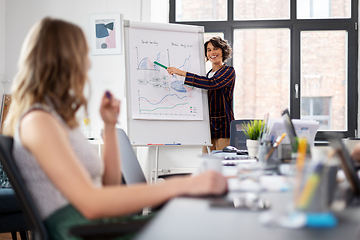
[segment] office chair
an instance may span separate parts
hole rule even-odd
[[[121,158],[121,167],[122,171],[123,183],[129,185],[141,183],[147,183],[147,181],[140,165],[137,157],[134,151],[129,139],[127,135],[123,129],[117,128],[116,131],[117,133],[120,152]]]
[[[19,203],[22,208],[25,218],[27,224],[32,234],[32,240],[47,240],[48,238],[47,233],[33,200],[26,188],[22,178],[15,163],[13,159],[12,151],[13,145],[13,138],[1,135],[0,136],[0,161],[5,171],[16,194]]]
[[[119,143],[119,147],[121,156],[122,170],[123,183],[130,185],[140,183],[147,183],[145,176],[140,165],[137,157],[133,149],[130,141],[127,135],[123,129],[117,128],[117,134]],[[190,175],[190,173],[178,173],[174,174],[168,174],[157,177],[164,179],[169,178],[176,176],[183,176]]]
[[[28,228],[21,208],[17,200],[15,192],[12,188],[0,188],[0,233],[6,233],[11,232],[12,240],[17,240],[17,233],[18,231],[22,240],[29,240],[28,231],[27,233]]]
[[[235,120],[231,121],[230,126],[230,145],[240,150],[247,150],[246,143],[246,141],[248,138],[245,134],[243,130],[243,124],[246,124],[253,120],[251,119],[244,119],[240,120]]]
[[[30,194],[27,189],[18,169],[13,159],[12,151],[13,145],[13,138],[1,135],[0,136],[0,161],[3,166],[6,173],[15,192],[26,219],[28,227],[32,234],[31,240],[48,240],[48,234],[41,218],[40,217],[39,212]],[[139,231],[148,221],[148,219],[140,220],[135,222],[125,223],[90,224],[90,225],[75,227],[69,230],[69,234],[86,239],[98,239],[104,240]]]

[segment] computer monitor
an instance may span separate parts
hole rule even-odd
[[[314,120],[291,119],[297,137],[306,137],[308,142],[310,146],[314,146],[314,142],[316,134],[320,126],[319,122],[318,122]],[[269,119],[269,133],[267,139],[268,140],[275,141],[277,137],[282,135],[285,131],[288,134],[284,124],[284,120],[282,119]],[[288,136],[287,135],[281,143],[282,144],[290,144],[290,141]]]

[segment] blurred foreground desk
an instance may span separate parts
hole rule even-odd
[[[336,228],[328,229],[288,229],[277,227],[266,227],[260,224],[258,220],[260,212],[254,212],[236,209],[214,208],[210,208],[209,201],[205,199],[187,198],[177,198],[172,200],[163,208],[153,220],[135,239],[138,240],[147,240],[151,239],[162,240],[193,240],[200,240],[204,239],[209,240],[258,240],[265,239],[288,240],[307,240],[324,239],[328,240],[351,239],[360,239],[358,235],[358,227],[360,223],[360,207],[354,208],[349,208],[345,211],[337,215],[339,223]],[[291,193],[267,193],[262,196],[270,200],[273,209],[283,209],[291,199]]]

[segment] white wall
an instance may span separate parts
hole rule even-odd
[[[33,24],[46,16],[65,19],[79,25],[84,31],[90,41],[90,15],[94,14],[117,13],[121,13],[124,19],[150,21],[150,1],[132,0],[75,0],[34,0],[30,1],[26,0],[6,0],[6,32],[5,36],[6,44],[6,58],[5,67],[7,76],[12,78],[16,73],[17,69],[16,64],[19,56],[21,45],[27,33]],[[113,92],[115,96],[123,101],[120,119],[121,127],[126,128],[126,111],[124,97],[125,66],[124,59],[124,55],[107,55],[103,56],[90,56],[92,63],[92,67],[89,73],[91,84],[91,94],[89,100],[89,109],[91,120],[92,129],[96,138],[100,137],[100,130],[102,127],[102,122],[98,111],[102,94],[107,89]]]
[[[151,3],[151,22],[169,23],[169,0],[152,0]]]
[[[5,17],[6,1],[4,0],[0,0],[0,95],[1,97],[3,93],[4,95],[6,84],[2,82],[4,82],[6,81],[5,76],[5,23]]]
[[[94,14],[117,13],[121,13],[123,18],[128,20],[162,22],[169,23],[169,0],[163,0],[49,0],[0,0],[0,77],[3,69],[6,79],[12,79],[16,73],[17,69],[17,63],[22,43],[27,33],[33,24],[46,16],[64,19],[81,26],[90,41],[90,15]],[[90,56],[92,63],[92,67],[89,73],[91,84],[91,94],[89,100],[89,107],[92,129],[96,138],[100,137],[100,130],[102,127],[102,123],[99,113],[100,100],[103,93],[107,89],[112,91],[116,97],[122,101],[120,120],[119,127],[126,129],[126,123],[125,78],[125,62],[124,55]],[[181,168],[196,167],[199,163],[198,156],[201,152],[201,147],[179,148],[171,148],[160,149],[159,157],[160,163],[159,168]],[[143,147],[138,149],[138,157],[145,173],[149,177],[154,166],[155,156],[154,149],[150,149]],[[2,84],[0,81],[0,94],[4,92],[9,93],[9,89],[10,83]],[[78,116],[83,117],[82,113]]]
[[[359,81],[360,77],[360,70],[359,72],[360,66],[360,61],[358,61],[358,112],[357,110],[358,114],[358,118],[357,127],[358,125],[357,132],[357,136],[354,137],[360,137],[360,128],[359,130],[360,122],[360,118],[359,114],[360,110],[360,85]],[[358,41],[359,47],[360,45],[360,38],[359,36]],[[358,49],[358,59],[359,57],[360,49]],[[360,4],[359,6],[359,9],[358,10],[360,14]],[[359,19],[360,21],[360,17],[359,15]],[[359,30],[359,25],[358,28]],[[358,22],[359,24],[359,21]]]

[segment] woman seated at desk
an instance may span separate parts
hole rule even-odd
[[[14,157],[29,190],[36,203],[51,239],[74,239],[68,236],[68,229],[74,226],[91,223],[106,218],[115,218],[120,221],[128,214],[137,212],[145,207],[158,205],[175,196],[184,195],[223,194],[227,189],[227,181],[222,175],[214,172],[207,172],[197,176],[172,179],[160,184],[150,185],[121,186],[121,167],[115,127],[121,103],[109,93],[101,98],[100,114],[104,122],[103,138],[104,142],[103,160],[102,161],[79,130],[75,114],[80,107],[86,107],[87,101],[83,94],[84,86],[88,82],[87,73],[90,66],[88,55],[88,48],[83,31],[76,25],[60,20],[45,18],[33,27],[26,38],[20,54],[19,67],[12,89],[13,102],[6,123],[6,134],[14,137]]]

